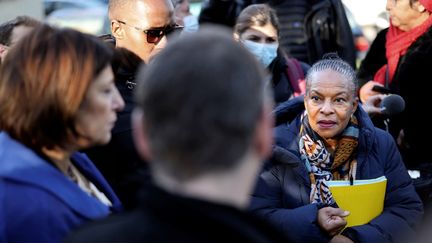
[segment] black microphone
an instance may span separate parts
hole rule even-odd
[[[381,113],[384,115],[388,116],[392,116],[397,114],[401,112],[405,109],[405,103],[404,99],[400,96],[396,94],[391,94],[387,96],[381,101]]]

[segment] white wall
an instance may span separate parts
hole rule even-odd
[[[378,20],[379,15],[386,12],[386,0],[342,0],[343,3],[350,9],[359,25],[363,26],[372,25],[376,25]]]

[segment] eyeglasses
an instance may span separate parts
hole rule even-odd
[[[145,30],[141,28],[133,26],[130,25],[123,21],[117,20],[119,23],[135,29],[144,33],[147,37],[147,42],[151,44],[157,44],[165,35],[167,36],[172,33],[183,29],[183,26],[182,26],[175,24],[170,25],[160,28],[156,28]]]

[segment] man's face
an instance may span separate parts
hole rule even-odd
[[[170,25],[174,24],[173,7],[170,0],[134,0],[127,6],[113,14],[111,21],[112,31],[115,38],[117,47],[123,47],[133,52],[141,58],[145,63],[149,62],[150,58],[156,54],[165,47],[167,39],[165,35],[157,43],[148,43],[147,38],[147,34],[142,31],[143,30],[160,29]]]

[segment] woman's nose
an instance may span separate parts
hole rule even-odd
[[[387,0],[386,5],[386,10],[389,11],[390,11],[394,4],[395,4],[394,1],[396,0]]]
[[[333,111],[334,110],[332,105],[330,101],[324,101],[320,110],[321,113],[328,114],[332,113]]]
[[[125,103],[118,90],[116,88],[115,90],[115,94],[113,100],[114,109],[117,113],[118,112],[124,109]]]

